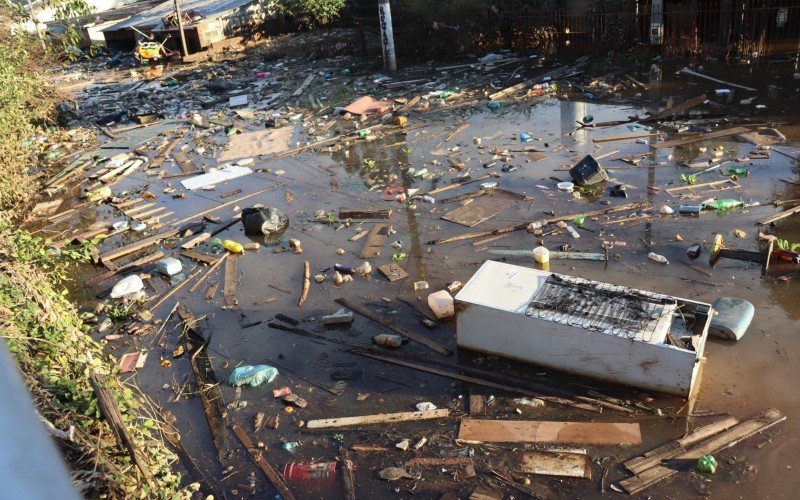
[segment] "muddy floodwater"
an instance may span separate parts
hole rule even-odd
[[[641,446],[588,447],[592,479],[530,477],[537,492],[546,497],[591,498],[617,494],[610,486],[628,476],[619,463],[728,413],[743,420],[773,406],[788,416],[786,422],[716,455],[720,469],[712,478],[682,472],[639,495],[657,498],[794,498],[800,486],[799,422],[800,284],[797,264],[777,263],[762,277],[759,264],[723,259],[712,270],[707,261],[714,234],[722,234],[728,247],[757,250],[757,221],[780,211],[771,202],[800,198],[798,182],[800,129],[786,123],[797,119],[797,82],[783,78],[787,70],[764,67],[752,75],[723,70],[716,75],[755,85],[762,112],[737,104],[749,94],[741,92],[714,111],[719,115],[748,113],[750,123],[773,123],[789,140],[766,159],[731,162],[707,172],[678,165],[703,160],[719,145],[730,160],[746,156],[755,146],[730,137],[695,143],[681,148],[651,148],[647,141],[593,142],[600,137],[647,132],[624,125],[578,129],[576,122],[591,114],[597,123],[644,115],[664,95],[692,97],[725,86],[673,78],[668,72],[638,98],[630,90],[611,103],[597,103],[562,89],[536,106],[522,103],[491,110],[481,104],[447,114],[412,116],[407,132],[341,143],[321,153],[309,152],[274,161],[256,160],[253,174],[216,185],[216,191],[190,190],[186,199],[173,199],[163,188],[180,183],[135,173],[114,186],[115,193],[146,187],[178,220],[227,201],[220,194],[274,188],[237,205],[242,208],[258,203],[280,209],[289,216],[290,226],[279,243],[238,257],[236,307],[225,307],[222,291],[223,271],[208,278],[221,288],[207,301],[205,285],[192,294],[186,286],[172,296],[191,310],[211,337],[207,352],[219,380],[230,423],[239,423],[255,443],[263,443],[268,461],[280,470],[288,462],[335,461],[342,446],[367,445],[390,447],[404,439],[429,441],[422,450],[354,453],[357,498],[399,497],[437,498],[449,490],[465,499],[476,485],[487,484],[487,470],[513,470],[519,446],[456,444],[458,422],[455,418],[327,431],[309,431],[297,423],[318,418],[410,411],[426,400],[457,415],[466,413],[470,389],[495,398],[485,418],[641,423]],[[534,268],[532,257],[502,257],[489,254],[492,249],[534,249],[540,238],[521,230],[478,245],[472,240],[430,246],[432,240],[565,214],[606,208],[608,203],[647,201],[653,205],[647,213],[625,212],[587,219],[577,239],[564,230],[542,237],[549,250],[568,243],[573,251],[602,252],[605,241],[610,261],[551,260],[548,270],[710,303],[724,295],[750,300],[757,311],[745,337],[736,343],[709,337],[699,394],[687,422],[686,401],[653,393],[654,403],[666,416],[641,411],[635,418],[609,412],[594,414],[550,404],[541,409],[514,404],[510,395],[354,355],[345,346],[268,327],[278,312],[301,321],[296,327],[323,337],[367,346],[374,335],[392,332],[357,314],[351,326],[324,327],[319,318],[340,308],[333,300],[343,296],[455,350],[456,326],[452,319],[428,330],[402,297],[428,312],[427,295],[456,280],[465,283],[487,258]],[[150,351],[145,367],[125,376],[174,418],[185,448],[207,480],[225,498],[273,497],[274,489],[230,431],[222,458],[218,458],[198,397],[176,398],[176,391],[191,391],[191,368],[186,356],[173,359],[172,350],[181,340],[175,321],[166,326],[162,344],[153,345],[154,335],[110,341],[107,349],[117,356],[140,349]],[[460,204],[440,200],[478,190],[478,182],[434,196],[438,202],[401,203],[386,195],[385,187],[400,184],[427,192],[467,172],[474,178],[497,171],[499,187],[530,199],[510,198],[507,209],[469,229],[440,218]],[[451,361],[547,382],[584,394],[591,389],[622,400],[634,400],[642,391],[457,349]],[[409,277],[390,283],[376,272],[336,287],[331,280],[335,263],[357,267],[364,240],[349,239],[379,222],[389,222],[394,230],[371,266],[391,263],[395,253]],[[446,467],[418,468],[421,478],[387,482],[377,477],[380,470],[416,457],[474,456],[478,477],[460,478]],[[578,197],[556,188],[557,180],[569,180],[568,168],[589,153],[597,157],[612,179],[601,190]],[[731,179],[727,168],[745,166],[748,174],[739,176],[737,188],[681,200],[666,190],[683,185],[680,175],[698,173],[697,183]],[[236,365],[274,365],[281,374],[268,386],[236,390],[226,382]],[[742,199],[747,206],[721,212],[705,211],[698,217],[658,214],[661,205],[697,204],[710,197]],[[340,209],[392,209],[390,221],[331,223],[315,220],[318,210],[337,214]],[[342,487],[339,479],[289,483],[298,498],[340,498]],[[89,310],[95,305],[94,295],[112,285],[114,280],[86,289],[81,281],[102,271],[88,264],[76,270],[73,294]],[[800,217],[781,219],[769,232],[790,242],[800,242]],[[288,386],[309,404],[288,414],[271,389]],[[323,284],[312,282],[307,301],[298,308],[304,261],[310,261],[311,275],[326,274]],[[104,219],[118,220],[111,209],[101,208],[56,229],[62,230]],[[256,412],[281,416],[278,428],[252,429]],[[154,273],[146,290],[152,295],[168,290],[168,281]],[[239,222],[218,236],[248,243]],[[436,357],[435,353],[412,341],[400,348],[402,352]],[[510,162],[491,165],[493,148],[512,150]],[[124,234],[102,244],[107,250],[140,238]],[[126,138],[162,133],[170,124],[130,132]],[[690,263],[685,251],[693,242],[702,244],[703,255]],[[609,187],[625,184],[628,199],[609,198]],[[303,254],[288,252],[288,238],[301,240]],[[637,167],[618,159],[651,153]],[[194,261],[182,258],[186,277],[200,269]],[[324,389],[333,385],[341,378],[346,389],[338,396]],[[214,213],[226,222],[235,214],[233,205]],[[168,301],[153,313],[163,319],[175,301]],[[650,251],[668,258],[668,266],[647,259]],[[466,166],[460,173],[451,168],[448,158],[456,158]],[[414,292],[413,282],[427,280],[430,290]],[[463,123],[469,126],[448,142],[444,139]],[[198,165],[214,162],[189,150]],[[425,167],[435,179],[412,175]],[[520,132],[531,135],[531,142],[519,142]],[[673,132],[655,127],[669,140]],[[210,253],[209,241],[197,249]],[[213,138],[224,145],[224,132]],[[284,443],[299,443],[289,452]],[[502,173],[504,164],[517,168]]]

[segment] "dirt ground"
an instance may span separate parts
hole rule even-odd
[[[149,190],[156,206],[173,213],[155,233],[184,218],[264,188],[273,189],[212,213],[226,223],[240,209],[259,203],[287,213],[291,225],[278,243],[237,257],[236,307],[227,306],[223,297],[224,268],[193,294],[186,285],[153,311],[154,319],[164,320],[177,300],[191,310],[211,337],[207,350],[220,385],[229,423],[238,423],[255,443],[263,443],[265,459],[280,471],[289,462],[337,460],[341,449],[365,444],[386,449],[374,452],[349,452],[355,465],[357,497],[439,498],[447,492],[466,499],[478,485],[508,499],[528,496],[494,478],[490,471],[514,471],[522,444],[457,444],[458,417],[469,413],[469,393],[496,397],[485,418],[640,423],[643,442],[640,446],[587,446],[591,479],[538,476],[513,474],[514,481],[537,496],[591,498],[617,494],[613,485],[629,476],[620,463],[727,414],[745,420],[772,406],[789,416],[785,422],[715,455],[720,465],[715,476],[683,471],[639,494],[657,499],[687,496],[789,498],[800,482],[790,471],[800,465],[794,437],[800,429],[794,416],[800,404],[794,388],[800,312],[797,264],[777,263],[762,277],[759,264],[724,259],[712,270],[707,261],[714,234],[722,234],[730,247],[756,251],[759,229],[790,242],[800,242],[800,221],[795,215],[761,229],[756,222],[779,211],[771,202],[800,198],[798,147],[800,131],[794,124],[799,85],[788,64],[731,67],[707,62],[703,72],[759,90],[737,91],[729,103],[724,94],[695,109],[715,118],[681,117],[676,123],[697,126],[774,124],[788,139],[766,159],[737,161],[755,148],[732,137],[698,142],[684,147],[655,149],[634,139],[596,143],[593,138],[649,132],[626,124],[582,129],[575,123],[592,114],[595,122],[624,121],[664,106],[668,96],[678,101],[729,86],[674,74],[686,61],[663,62],[657,75],[645,64],[635,74],[649,89],[626,84],[594,100],[577,87],[605,71],[556,80],[557,89],[543,97],[505,99],[499,109],[488,109],[486,94],[523,80],[510,72],[525,61],[490,71],[416,74],[420,82],[391,89],[372,83],[381,76],[364,69],[342,76],[339,61],[321,61],[311,69],[331,72],[306,88],[291,113],[280,106],[265,109],[285,117],[302,112],[300,120],[290,121],[293,147],[314,140],[330,119],[347,132],[354,127],[325,106],[346,103],[370,89],[376,98],[408,97],[458,87],[452,100],[409,112],[406,129],[387,125],[370,140],[353,136],[278,159],[256,156],[252,174],[218,184],[214,190],[185,190],[179,182],[187,177],[165,178],[142,168],[112,185],[115,196],[130,200]],[[434,239],[514,224],[636,201],[648,201],[652,208],[587,219],[578,240],[562,229],[542,239],[551,250],[568,243],[573,251],[600,252],[608,241],[610,261],[553,260],[548,270],[710,303],[725,295],[749,300],[757,311],[745,337],[737,342],[708,339],[699,393],[693,407],[679,398],[651,394],[662,416],[640,409],[631,417],[609,411],[597,414],[550,404],[538,409],[511,402],[516,396],[360,357],[341,345],[268,327],[278,313],[300,320],[296,327],[326,338],[369,346],[373,335],[392,332],[357,314],[352,325],[324,327],[319,318],[340,308],[333,299],[345,297],[457,351],[450,361],[546,382],[584,394],[592,389],[632,405],[643,391],[457,349],[454,319],[428,330],[402,297],[428,313],[427,295],[456,280],[465,283],[486,259],[503,260],[489,253],[492,249],[534,249],[540,238],[521,230],[476,246],[473,240],[431,246]],[[153,333],[106,341],[109,352],[117,356],[142,349],[150,353],[143,368],[120,377],[135,384],[171,416],[185,448],[216,495],[225,498],[267,497],[276,491],[231,431],[220,460],[217,456],[185,356],[172,358],[182,332],[173,318],[160,342]],[[199,168],[211,168],[229,140],[224,128],[233,123],[248,132],[262,130],[264,115],[234,115],[225,104],[203,110],[190,108],[194,82],[218,81],[239,63],[269,71],[269,92],[292,93],[304,78],[279,79],[276,61],[234,60],[197,67],[189,77],[178,76],[181,104],[153,97],[152,108],[175,108],[161,124],[100,137],[103,157],[140,148],[152,160],[163,135],[185,130],[185,152]],[[497,171],[499,187],[531,199],[512,199],[505,210],[470,229],[440,218],[459,204],[441,199],[478,190],[476,183],[436,195],[437,203],[395,201],[384,189],[397,183],[427,193],[467,171],[473,178]],[[391,263],[395,253],[409,277],[390,283],[375,271],[338,286],[332,284],[333,265],[359,266],[363,241],[349,239],[379,222],[389,222],[394,230],[376,258],[367,259],[374,266]],[[449,419],[314,432],[300,425],[311,419],[410,411],[421,401],[452,410]],[[736,189],[681,200],[665,191],[683,185],[679,175],[703,171],[681,166],[705,159],[718,146],[732,162],[698,176],[697,183],[730,179],[728,167],[746,166]],[[612,178],[601,191],[579,197],[556,189],[556,179],[569,180],[568,168],[587,154],[596,156]],[[386,483],[377,472],[416,457],[473,457],[476,477],[448,466],[409,469],[416,478]],[[54,240],[98,222],[125,218],[108,203],[41,229]],[[743,200],[748,207],[690,217],[658,214],[661,205],[695,204],[713,196]],[[92,71],[93,86],[82,80],[72,88],[83,102],[102,89],[124,88],[141,77],[123,71]],[[76,270],[72,296],[89,311],[118,277],[88,288],[82,282],[107,270],[88,264]],[[272,365],[281,373],[269,386],[235,389],[226,382],[235,366]],[[332,222],[317,219],[317,211],[336,214],[341,209],[392,209],[389,221]],[[340,498],[341,478],[289,484],[297,498]],[[309,403],[290,412],[270,391],[286,385]],[[324,283],[312,282],[307,300],[298,308],[304,261],[310,262],[311,276],[325,274]],[[151,272],[147,295],[161,297],[177,283]],[[101,242],[101,252],[138,240],[142,235],[127,232]],[[253,429],[256,413],[281,416],[279,428]],[[211,129],[190,129],[180,114],[201,113]],[[238,222],[218,236],[245,243],[249,240]],[[394,448],[404,438],[414,443],[424,436],[429,441],[418,452]],[[132,327],[124,321],[93,335],[99,340]],[[420,344],[409,342],[399,352],[438,356]],[[690,263],[685,251],[693,242],[703,245],[702,257]],[[187,279],[197,279],[197,262],[181,257]],[[608,187],[624,183],[628,199],[610,198]],[[665,124],[652,126],[668,140],[683,136]],[[308,108],[308,93],[328,98],[320,110]],[[507,263],[542,268],[529,257],[507,257]],[[184,240],[170,239],[158,247],[170,256]],[[324,390],[343,377],[347,388],[338,396]],[[510,161],[492,163],[492,151],[510,150]],[[618,158],[654,153],[636,167]],[[178,165],[168,160],[161,168],[167,176],[179,173]],[[302,255],[289,251],[289,238],[302,242]],[[667,257],[668,266],[647,259],[650,251]],[[205,300],[208,283],[220,283],[214,298]],[[548,70],[527,67],[517,75],[537,75]],[[413,282],[427,280],[430,290],[414,291]],[[195,250],[211,253],[210,239]],[[101,116],[103,102],[86,112]],[[530,134],[531,142],[520,142],[520,133]],[[179,200],[168,187],[187,195]],[[754,104],[738,104],[755,95]],[[504,164],[518,168],[501,173]],[[286,442],[300,445],[287,452]],[[381,122],[375,116],[364,127]]]

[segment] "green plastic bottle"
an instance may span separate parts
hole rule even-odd
[[[745,204],[742,201],[734,199],[721,199],[708,202],[704,202],[702,205],[703,208],[718,210],[724,210],[741,207]]]
[[[747,175],[748,173],[746,167],[731,167],[729,168],[728,169],[728,173],[732,175]]]

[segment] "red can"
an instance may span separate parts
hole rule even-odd
[[[304,483],[313,482],[316,484],[331,484],[336,481],[338,464],[334,461],[328,462],[311,463],[305,462],[290,462],[284,465],[283,473],[288,482],[301,484]]]

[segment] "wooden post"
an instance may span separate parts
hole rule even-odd
[[[378,8],[379,12],[379,22],[381,30],[381,37],[383,52],[384,68],[389,71],[396,71],[397,67],[396,61],[390,5],[389,0],[379,0]]]
[[[182,14],[180,6],[179,0],[174,0],[175,9],[177,21],[180,37],[183,54],[184,58],[189,55],[183,26]]]

